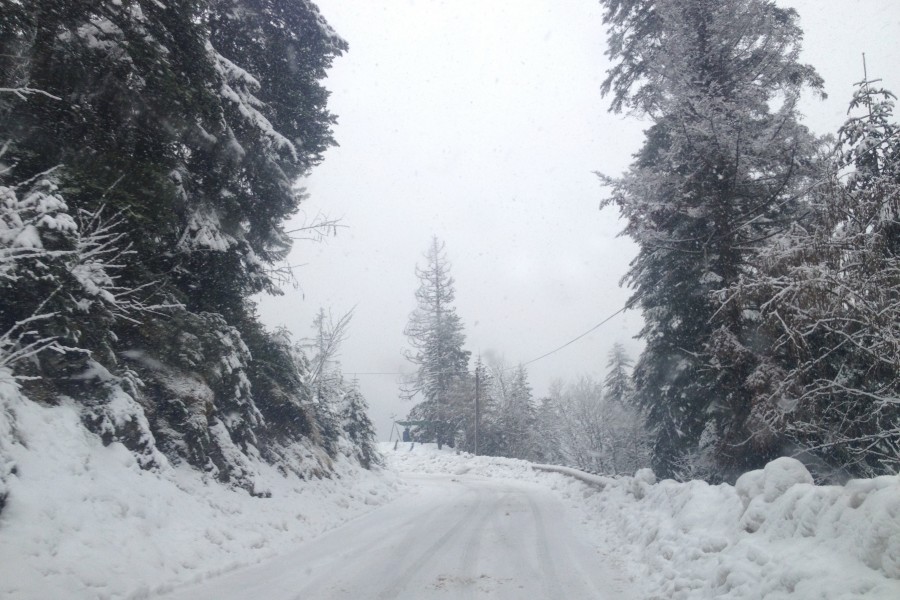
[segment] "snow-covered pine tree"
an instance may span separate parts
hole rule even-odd
[[[519,364],[511,374],[509,384],[506,388],[506,394],[499,407],[499,425],[502,431],[504,442],[504,450],[503,455],[514,458],[530,459],[534,456],[536,412],[531,387],[528,381],[528,374],[523,365]]]
[[[484,408],[482,414],[482,423],[485,434],[483,454],[528,459],[533,458],[537,453],[536,448],[540,445],[536,409],[526,369],[521,364],[515,367],[509,367],[503,358],[494,356],[485,368],[487,384],[485,393],[488,397],[488,404]]]
[[[374,444],[374,428],[367,414],[367,404],[356,383],[345,378],[339,360],[341,346],[346,337],[353,314],[352,309],[336,319],[322,307],[313,321],[313,337],[297,349],[297,357],[304,365],[306,373],[306,385],[310,392],[310,407],[316,426],[316,436],[332,458],[341,453],[357,461],[366,468],[380,464],[380,459]]]
[[[616,341],[610,351],[607,364],[607,373],[603,381],[604,398],[608,401],[624,404],[630,403],[633,399],[634,388],[629,371],[633,366],[633,362],[625,350],[624,346]]]
[[[355,382],[345,383],[345,390],[338,415],[345,439],[349,442],[351,452],[356,461],[365,468],[369,469],[382,463],[382,458],[376,447],[374,427],[368,415],[368,405]]]
[[[562,451],[563,427],[559,401],[561,396],[562,380],[555,380],[551,385],[549,394],[538,401],[535,413],[534,450],[535,460],[542,463],[555,464],[563,464],[567,463]]]
[[[755,361],[748,346],[742,305],[724,305],[715,293],[735,283],[760,245],[789,222],[794,206],[795,187],[811,152],[811,137],[798,122],[796,103],[802,88],[820,89],[821,80],[812,68],[798,62],[802,34],[795,10],[779,8],[767,0],[601,0],[609,30],[609,56],[614,62],[603,87],[612,97],[611,110],[631,109],[652,119],[644,144],[628,172],[619,179],[604,179],[613,192],[605,204],[617,205],[626,221],[625,232],[641,246],[625,280],[635,289],[629,304],[642,309],[646,324],[640,335],[647,344],[634,369],[637,400],[648,409],[649,423],[654,432],[653,467],[664,476],[678,476],[680,457],[697,449],[703,437],[716,467],[705,475],[719,479],[760,465],[770,457],[741,443],[748,437],[749,398],[743,384]]]
[[[610,472],[617,474],[633,474],[638,469],[649,465],[648,441],[644,421],[644,413],[634,401],[634,390],[629,371],[633,363],[621,343],[615,343],[609,353],[608,370],[603,382],[603,404],[601,416],[604,433],[603,437],[606,461]]]
[[[260,452],[264,458],[281,469],[295,472],[303,477],[327,474],[329,458],[322,443],[308,383],[310,364],[305,354],[293,343],[290,333],[283,327],[270,332],[255,319],[246,319],[240,328],[242,337],[252,356],[247,373],[255,403],[265,422],[265,431],[261,438]]]
[[[179,172],[180,189],[199,200],[191,204],[178,246],[186,278],[180,285],[208,290],[205,294],[190,297],[189,308],[223,313],[231,321],[241,317],[248,296],[260,292],[279,293],[279,270],[272,268],[291,250],[292,238],[283,228],[284,219],[296,212],[304,195],[295,181],[321,160],[324,150],[333,143],[331,129],[334,118],[326,109],[327,91],[319,84],[334,57],[346,50],[346,43],[334,33],[311,1],[284,2],[269,0],[209,0],[207,61],[215,69],[218,120],[193,133],[204,151],[196,154],[196,164],[185,164]]]
[[[453,305],[455,296],[454,283],[444,249],[444,243],[433,237],[425,256],[425,266],[415,270],[420,285],[415,293],[417,307],[411,314],[404,332],[413,350],[406,353],[406,358],[418,368],[415,377],[407,384],[405,392],[409,398],[422,397],[411,413],[410,418],[430,423],[420,427],[419,439],[433,439],[440,445],[453,441],[456,425],[450,413],[451,393],[468,378],[468,363],[470,352],[463,349],[465,338],[462,323]]]
[[[99,214],[121,215],[119,249],[131,252],[118,261],[116,286],[140,291],[141,302],[173,306],[167,313],[143,317],[137,322],[82,315],[84,333],[65,355],[39,355],[31,396],[51,398],[60,392],[83,400],[86,425],[99,432],[148,417],[156,441],[173,460],[184,460],[253,491],[244,458],[258,455],[270,430],[301,443],[309,423],[298,406],[306,395],[301,376],[275,376],[256,360],[288,358],[280,344],[268,342],[247,296],[260,291],[276,291],[277,273],[272,269],[291,244],[280,222],[295,211],[302,197],[293,182],[321,159],[322,150],[333,143],[322,79],[330,62],[346,48],[310,2],[198,0],[173,4],[153,0],[80,2],[37,0],[25,3],[5,1],[0,19],[0,89],[14,92],[0,94],[0,185],[12,189],[52,171],[52,185],[72,216]],[[103,389],[135,376],[144,384],[128,387],[134,418],[104,419]],[[32,324],[37,340],[58,335],[43,321]],[[16,297],[38,297],[39,288],[20,280]],[[281,418],[298,425],[283,426],[267,421]],[[91,377],[69,377],[78,368]],[[86,354],[97,366],[86,369]],[[254,398],[253,382],[263,386]]]

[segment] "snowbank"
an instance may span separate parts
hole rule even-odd
[[[666,480],[657,483],[651,471],[641,470],[633,477],[614,478],[591,476],[591,485],[559,473],[532,471],[528,462],[439,452],[425,445],[409,450],[409,444],[401,444],[396,451],[386,447],[389,465],[402,471],[480,475],[541,481],[565,497],[583,516],[583,523],[603,554],[611,554],[624,562],[646,598],[671,599],[719,598],[757,600],[798,599],[835,600],[900,598],[900,476],[850,481],[844,486],[816,486],[803,464],[789,458],[778,458],[763,469],[743,475],[734,486]]]
[[[440,450],[432,443],[401,443],[397,444],[389,443],[382,443],[378,446],[386,458],[388,467],[401,472],[436,474],[469,475],[520,480],[536,480],[532,467],[532,463],[522,460],[472,455],[467,453],[458,453],[452,448],[445,446]]]
[[[8,493],[0,519],[0,597],[19,600],[59,598],[140,598],[288,551],[291,547],[393,498],[397,491],[396,480],[389,473],[365,471],[346,462],[338,462],[333,478],[305,481],[260,462],[254,466],[272,496],[268,498],[251,497],[246,491],[230,489],[189,467],[164,464],[160,473],[140,470],[132,453],[116,442],[106,447],[80,424],[77,406],[43,407],[24,398],[7,376],[0,372],[0,497]]]

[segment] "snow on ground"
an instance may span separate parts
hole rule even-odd
[[[256,498],[204,479],[195,469],[169,465],[160,472],[141,471],[132,455],[117,443],[107,447],[81,426],[75,405],[44,407],[24,399],[8,379],[0,378],[0,497],[9,493],[0,518],[0,597],[21,600],[53,598],[146,598],[187,583],[285,555],[305,542],[400,495],[410,497],[418,492],[409,473],[444,474],[533,482],[555,491],[580,517],[585,536],[598,548],[597,560],[627,575],[643,598],[807,599],[832,600],[900,598],[900,476],[851,481],[843,486],[815,486],[800,462],[781,458],[761,470],[745,474],[735,486],[657,481],[648,470],[623,478],[592,478],[589,484],[566,474],[541,472],[525,461],[471,456],[424,445],[383,445],[389,469],[371,473],[341,462],[333,479],[303,481],[262,464],[256,465],[272,498]]]
[[[159,600],[243,600],[261,598],[268,600],[450,600],[484,598],[496,600],[644,600],[641,596],[630,595],[616,570],[603,568],[609,563],[582,534],[578,518],[549,487],[532,482],[472,475],[422,474],[407,473],[402,476],[408,490],[397,500],[329,532],[278,558],[174,591]]]
[[[563,474],[536,471],[525,461],[471,456],[418,444],[410,451],[409,443],[382,447],[387,453],[389,466],[402,472],[468,474],[542,482],[558,492],[582,515],[582,522],[601,551],[624,566],[645,598],[671,599],[706,598],[743,599],[841,600],[860,599],[894,600],[900,597],[900,476],[850,481],[844,486],[815,486],[805,468],[796,460],[781,457],[761,470],[747,473],[733,486],[725,484],[714,486],[698,481],[679,483],[667,479],[657,483],[652,473],[643,469],[635,477],[599,478],[593,486]]]
[[[81,426],[75,406],[43,407],[22,397],[8,378],[0,378],[0,496],[4,492],[2,479],[6,479],[9,495],[0,517],[0,597],[11,600],[121,598],[142,598],[179,584],[197,580],[274,557],[395,497],[399,487],[392,473],[367,471],[339,461],[333,479],[304,481],[294,476],[284,476],[268,465],[257,464],[261,482],[271,491],[271,498],[259,498],[205,479],[201,473],[185,466],[168,466],[160,473],[140,470],[132,454],[117,442],[107,447]],[[11,460],[15,462],[15,474],[10,476]]]

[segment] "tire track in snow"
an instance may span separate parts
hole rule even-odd
[[[490,503],[482,511],[478,518],[473,520],[470,527],[471,531],[463,550],[460,571],[461,575],[471,580],[471,584],[465,586],[460,597],[469,598],[476,598],[477,585],[482,575],[476,572],[477,565],[483,539],[486,533],[485,526],[492,517],[495,517],[508,494],[492,496]]]
[[[548,598],[556,597],[557,587],[547,587],[547,582],[561,583],[557,564],[565,565],[568,571],[565,575],[566,580],[582,582],[589,595],[584,597],[598,598],[604,595],[596,587],[593,582],[593,578],[584,570],[582,556],[573,557],[568,544],[556,544],[556,550],[551,550],[549,542],[550,540],[541,509],[532,495],[527,495],[528,501],[535,519],[538,537],[538,559],[544,570],[544,587]],[[571,532],[556,528],[551,532],[558,538],[562,536],[567,538],[571,537]],[[573,577],[573,572],[578,575]]]
[[[394,562],[403,564],[415,546],[415,541],[423,535],[423,522],[435,522],[446,510],[446,506],[435,505],[410,520],[405,518],[384,524],[384,528],[394,533],[383,539],[373,538],[365,533],[358,539],[359,543],[347,550],[341,549],[329,555],[323,562],[320,573],[310,577],[291,600],[307,600],[311,597],[310,590],[320,590],[323,580],[334,578],[333,565],[356,563],[360,557],[376,554],[391,555]],[[339,587],[345,582],[337,580],[332,584]],[[339,591],[334,591],[334,595],[340,595]],[[381,529],[375,533],[381,536]],[[342,527],[353,526],[351,523]]]
[[[550,550],[548,539],[548,535],[540,508],[534,500],[531,495],[527,495],[527,500],[535,526],[536,532],[536,544],[538,564],[542,572],[542,583],[547,598],[553,598],[555,593],[558,589],[559,577],[552,554]]]
[[[575,524],[566,518],[563,504],[549,492],[535,485],[459,477],[427,477],[418,478],[421,490],[301,545],[293,552],[168,595],[173,600],[246,600],[253,597],[275,600],[305,600],[313,598],[357,600],[362,598],[432,600],[489,598],[512,600],[614,598],[607,589],[617,574],[596,567],[596,550],[572,534]]]
[[[460,518],[454,520],[452,525],[414,561],[395,577],[389,586],[383,589],[377,597],[380,600],[392,600],[398,597],[416,575],[421,571],[423,566],[433,559],[444,546],[453,538],[462,533],[462,525],[471,518],[472,511],[463,508]],[[484,501],[480,496],[474,510],[479,510]]]

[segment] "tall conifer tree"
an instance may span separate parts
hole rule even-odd
[[[753,363],[742,306],[722,303],[716,293],[737,281],[761,243],[791,219],[798,178],[806,167],[812,144],[808,132],[798,124],[796,105],[802,87],[820,88],[821,80],[812,68],[798,62],[802,34],[795,10],[778,8],[768,0],[601,0],[609,30],[609,55],[614,63],[603,86],[615,112],[628,108],[653,120],[644,143],[629,171],[621,178],[607,181],[613,192],[607,203],[617,205],[626,221],[625,232],[641,245],[626,279],[634,290],[630,305],[642,308],[646,323],[641,335],[647,345],[634,370],[637,397],[646,407],[655,436],[654,467],[666,475],[687,475],[706,458],[713,461],[702,474],[717,478],[758,465],[769,457],[746,448],[749,401],[743,382]]]
[[[450,265],[445,254],[444,243],[433,237],[425,256],[425,267],[416,267],[416,275],[419,280],[419,286],[415,293],[417,307],[411,314],[404,332],[414,350],[407,353],[407,359],[417,366],[417,372],[406,391],[411,396],[421,396],[422,400],[412,411],[412,417],[431,423],[425,427],[425,435],[434,438],[440,444],[451,441],[457,424],[451,422],[450,405],[455,388],[466,382],[470,352],[463,349],[465,338],[462,323],[453,305],[455,297],[454,281],[450,274]]]

